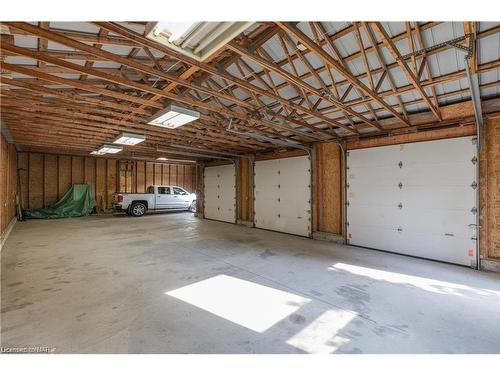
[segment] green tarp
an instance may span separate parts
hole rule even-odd
[[[76,184],[71,187],[59,201],[45,208],[37,210],[25,210],[25,218],[47,219],[54,218],[61,218],[87,216],[92,213],[96,205],[95,200],[91,193],[89,185],[83,184]]]

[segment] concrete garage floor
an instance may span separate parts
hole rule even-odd
[[[75,219],[23,222],[16,225],[1,254],[1,343],[2,347],[35,345],[55,348],[55,353],[500,353],[500,275],[476,271],[466,268],[319,241],[195,218],[190,213],[172,213],[139,218],[104,216]]]

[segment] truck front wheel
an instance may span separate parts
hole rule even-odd
[[[191,212],[196,213],[196,200],[194,200],[191,204],[188,209]]]
[[[138,217],[143,216],[146,212],[147,209],[145,204],[144,203],[136,202],[135,204],[134,202],[130,208],[130,214],[133,216]]]

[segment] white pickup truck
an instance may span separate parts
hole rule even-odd
[[[154,185],[149,187],[147,193],[115,193],[113,196],[113,209],[116,211],[124,211],[129,215],[138,217],[143,215],[149,210],[188,210],[192,212],[196,212],[196,194],[187,192],[186,190],[177,186],[162,186]]]

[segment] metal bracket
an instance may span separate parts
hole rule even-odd
[[[474,190],[476,189],[478,185],[476,181],[472,181],[474,182],[470,185]]]
[[[403,167],[403,163],[401,160],[398,164],[399,168],[402,168]]]
[[[475,165],[478,161],[478,159],[475,155],[471,160],[472,164],[474,164]]]
[[[401,210],[403,208],[403,204],[401,202],[398,204],[398,208]]]
[[[403,188],[403,184],[401,181],[398,185],[398,186],[401,190]]]

